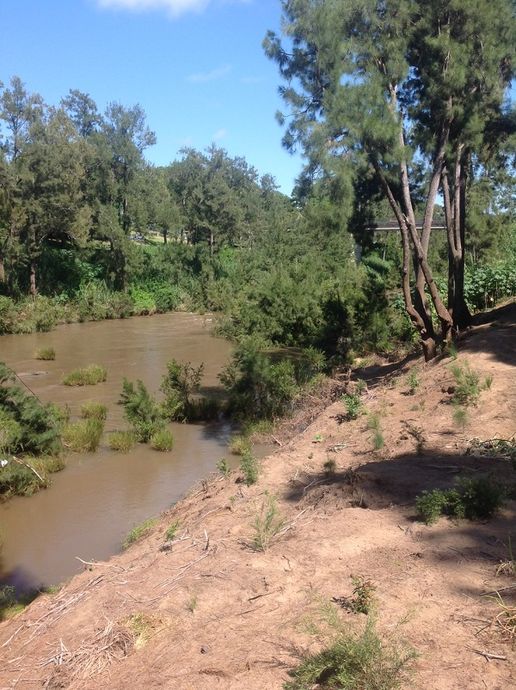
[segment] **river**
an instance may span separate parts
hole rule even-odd
[[[141,443],[127,454],[111,451],[104,438],[97,452],[92,454],[68,454],[66,469],[52,476],[52,486],[30,497],[15,497],[0,505],[0,537],[3,542],[0,565],[0,581],[15,584],[20,591],[59,583],[82,569],[76,556],[88,561],[105,559],[120,550],[121,542],[133,526],[169,507],[200,479],[215,469],[216,461],[227,454],[228,425],[171,424],[175,440],[173,452],[162,454]],[[219,386],[217,375],[230,358],[231,344],[210,334],[211,318],[192,314],[173,313],[123,320],[64,325],[51,332],[0,337],[0,357],[41,400],[69,406],[73,418],[78,415],[83,401],[94,400],[108,405],[106,431],[127,427],[118,401],[124,376],[131,380],[142,379],[151,392],[157,392],[168,360],[190,361],[194,366],[204,362],[203,387]],[[100,385],[72,388],[61,384],[63,374],[91,363],[103,364],[108,370],[108,380]],[[36,361],[33,354],[41,347],[53,347],[57,353],[55,361]]]

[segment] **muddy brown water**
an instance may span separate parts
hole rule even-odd
[[[176,442],[171,453],[161,453],[141,444],[127,454],[110,451],[104,436],[101,446],[95,454],[68,454],[66,469],[52,476],[52,486],[30,497],[16,497],[0,505],[0,527],[3,544],[0,566],[0,581],[13,583],[21,590],[59,583],[83,569],[76,556],[88,561],[105,559],[120,550],[121,542],[133,526],[169,507],[200,479],[214,470],[216,461],[227,454],[227,443],[230,430],[227,424],[207,425],[171,424]],[[166,314],[125,320],[65,325],[52,332],[0,337],[0,357],[41,400],[69,406],[73,417],[78,416],[83,401],[94,400],[108,405],[106,432],[127,427],[121,406],[117,405],[124,376],[132,380],[140,377],[152,392],[157,392],[168,359],[205,364],[203,386],[220,386],[217,376],[230,357],[231,344],[210,334],[212,318],[191,314]],[[107,382],[98,385],[72,388],[61,384],[62,375],[91,363],[103,364],[108,370]],[[56,360],[48,362],[34,360],[36,349],[52,346],[56,351]]]

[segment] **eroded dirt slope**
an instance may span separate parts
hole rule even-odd
[[[149,537],[108,562],[91,565],[56,594],[40,596],[25,612],[0,625],[0,688],[144,688],[261,690],[281,688],[302,653],[319,648],[307,625],[317,603],[351,595],[351,575],[361,575],[375,583],[379,632],[388,636],[402,620],[398,633],[419,652],[410,688],[442,690],[504,690],[515,685],[516,653],[493,621],[500,609],[485,592],[506,587],[506,599],[514,604],[514,577],[496,571],[500,562],[506,559],[509,534],[516,543],[515,502],[510,500],[496,518],[485,523],[440,521],[430,528],[415,520],[414,497],[424,489],[451,486],[456,476],[478,470],[494,472],[500,479],[515,481],[509,463],[491,455],[465,454],[473,439],[509,438],[515,433],[516,403],[514,356],[516,349],[515,305],[493,314],[462,341],[457,360],[492,378],[491,388],[483,392],[463,431],[452,422],[450,358],[427,365],[412,363],[420,383],[413,395],[409,394],[407,365],[362,372],[372,379],[363,400],[368,413],[378,413],[385,446],[373,453],[367,414],[346,422],[341,401],[327,407],[303,433],[282,446],[263,462],[258,484],[248,488],[237,473],[208,480],[161,518]],[[268,492],[275,495],[284,526],[264,553],[252,550],[253,524]],[[165,531],[174,521],[180,521],[175,541],[166,544]],[[351,627],[364,625],[364,616],[341,612]],[[322,467],[329,457],[335,459],[336,471],[328,477]],[[488,660],[480,651],[504,658]]]

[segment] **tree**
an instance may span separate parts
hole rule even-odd
[[[446,203],[450,243],[453,237],[460,240],[454,225],[460,226],[460,214],[449,209],[460,206],[463,156],[478,147],[490,115],[500,110],[502,95],[510,80],[511,38],[515,25],[508,0],[466,2],[455,0],[395,0],[391,2],[367,0],[343,3],[336,0],[283,0],[284,30],[289,42],[287,49],[272,31],[263,42],[267,55],[276,61],[288,85],[279,89],[291,112],[283,143],[290,150],[300,145],[309,159],[309,167],[337,174],[345,162],[357,171],[372,169],[397,221],[402,239],[402,288],[406,311],[420,336],[426,359],[434,357],[438,340],[427,300],[428,293],[441,325],[441,340],[449,340],[453,327],[461,324],[454,319],[456,298],[452,298],[453,308],[445,306],[428,260],[430,236],[438,192],[442,185]],[[417,201],[421,199],[420,174],[421,164],[425,172],[422,200],[423,220],[419,228],[416,219]],[[453,263],[454,286],[461,281],[460,258]],[[452,173],[460,182],[447,192],[446,185]]]
[[[29,282],[31,296],[37,293],[37,264],[44,244],[49,241],[62,244],[82,245],[87,239],[91,222],[91,211],[85,203],[82,191],[82,182],[85,173],[82,158],[82,146],[73,124],[62,110],[51,110],[47,119],[35,123],[31,128],[31,141],[24,148],[19,157],[19,187],[24,216],[20,229],[21,238],[25,245],[29,266]]]

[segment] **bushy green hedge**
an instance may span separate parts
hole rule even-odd
[[[478,311],[490,308],[500,299],[516,295],[516,255],[507,260],[490,265],[475,266],[466,268],[464,290],[466,300],[471,308]]]

